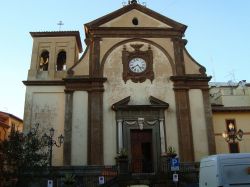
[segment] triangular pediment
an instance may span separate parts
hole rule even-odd
[[[156,98],[152,96],[149,97],[149,102],[150,100],[151,105],[131,105],[129,104],[130,100],[130,96],[127,97],[117,102],[112,105],[112,109],[116,111],[119,110],[144,110],[161,109],[167,109],[169,106],[169,104]]]
[[[162,15],[146,7],[136,3],[132,3],[132,4],[127,5],[122,8],[115,11],[100,18],[86,24],[85,25],[88,31],[88,29],[100,27],[106,28],[107,27],[137,27],[135,28],[142,27],[144,28],[149,27],[164,28],[168,28],[181,31],[181,32],[185,32],[186,26],[173,20]],[[137,18],[138,20],[138,25],[133,25],[132,22],[133,18]]]

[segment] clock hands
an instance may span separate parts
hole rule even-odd
[[[131,67],[133,70],[138,70],[139,67],[139,70],[143,70],[142,67],[140,67],[137,63],[136,65]]]

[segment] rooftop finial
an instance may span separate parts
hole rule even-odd
[[[128,4],[137,3],[137,0],[129,0],[128,3]]]
[[[61,26],[65,24],[61,21],[60,21],[56,24],[59,25],[59,32],[61,30]]]

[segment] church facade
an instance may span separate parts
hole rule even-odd
[[[24,120],[25,128],[29,129],[36,123],[40,124],[44,132],[53,127],[56,131],[56,135],[64,134],[65,140],[62,149],[54,149],[53,165],[68,165],[72,166],[95,165],[114,165],[117,154],[120,150],[125,150],[132,165],[144,158],[147,162],[151,164],[151,170],[155,172],[160,163],[160,158],[166,154],[169,146],[174,147],[182,162],[199,161],[201,157],[215,153],[215,146],[213,130],[211,107],[209,100],[209,89],[208,82],[212,78],[206,75],[205,68],[194,60],[185,48],[187,41],[183,36],[187,27],[135,2],[127,5],[111,13],[84,25],[86,49],[79,59],[78,55],[82,52],[82,45],[79,31],[39,32],[30,32],[33,39],[33,48],[30,68],[28,74],[28,79],[24,82],[26,89]]]

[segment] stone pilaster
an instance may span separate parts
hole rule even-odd
[[[172,39],[174,48],[175,68],[176,70],[176,75],[184,75],[185,73],[185,68],[184,61],[183,50],[187,42],[186,40],[179,38],[174,38]]]
[[[212,113],[211,106],[209,98],[209,89],[204,89],[202,90],[203,98],[204,107],[205,117],[207,131],[208,147],[208,151],[209,155],[216,154],[215,138],[214,133],[213,122],[212,117]]]
[[[99,77],[100,75],[100,44],[101,38],[92,38],[90,41],[90,60],[89,73],[90,77]]]
[[[160,133],[161,147],[161,154],[167,153],[166,152],[166,141],[165,132],[164,119],[159,119],[160,123]]]
[[[191,120],[190,109],[189,100],[188,89],[175,89],[176,106],[177,120],[178,132],[179,144],[179,148],[180,158],[182,162],[185,162],[194,161],[194,153],[193,140],[192,129]]]
[[[118,128],[118,151],[120,151],[123,147],[123,137],[122,124],[123,120],[117,120]]]
[[[91,165],[102,165],[103,163],[103,93],[104,89],[103,87],[103,83],[96,82],[92,82],[91,84],[91,88],[88,92],[88,164]],[[101,38],[97,37],[93,37],[90,41],[90,61],[89,72],[90,78],[95,78],[100,77],[100,44]]]
[[[71,165],[71,150],[72,134],[72,121],[73,103],[73,91],[69,91],[65,90],[65,120],[64,125],[65,123],[64,130],[64,142],[63,157],[63,161],[64,165]]]
[[[103,163],[103,92],[101,91],[96,90],[94,91],[90,91],[89,93],[89,97],[88,104],[89,102],[88,109],[88,159],[88,164],[91,165],[102,165]]]

